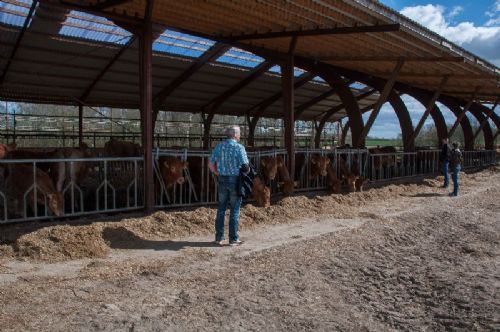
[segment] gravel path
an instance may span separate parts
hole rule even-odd
[[[462,196],[450,199],[436,187],[421,186],[421,192],[405,192],[389,202],[382,200],[361,206],[355,217],[338,219],[330,216],[320,215],[295,223],[260,227],[242,233],[248,244],[238,248],[214,248],[207,243],[212,237],[203,236],[183,238],[172,241],[148,241],[128,236],[129,240],[142,241],[138,247],[128,245],[123,249],[120,242],[111,243],[111,252],[106,258],[78,260],[47,264],[6,260],[0,266],[0,330],[75,331],[182,331],[186,330],[259,331],[456,331],[500,331],[500,173],[496,170],[467,176]]]

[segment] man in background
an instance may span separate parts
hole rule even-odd
[[[450,166],[452,173],[452,178],[454,186],[453,192],[450,193],[449,196],[458,196],[459,184],[459,173],[461,169],[462,159],[462,154],[460,150],[459,151],[459,147],[458,143],[454,142],[453,145],[453,149],[450,154]]]
[[[225,214],[228,204],[230,208],[229,221],[229,245],[234,246],[243,244],[239,239],[238,232],[240,208],[242,200],[240,193],[238,193],[240,169],[247,173],[249,169],[249,161],[244,147],[239,143],[240,139],[240,126],[233,126],[226,129],[227,139],[216,146],[211,155],[209,162],[209,169],[218,176],[218,192],[219,200],[217,214],[215,224],[215,243],[221,246],[224,239],[224,224]]]
[[[449,184],[449,173],[448,175],[449,165],[450,151],[449,142],[448,138],[443,138],[442,143],[442,148],[440,156],[440,160],[444,177],[444,183],[441,188],[447,188]]]

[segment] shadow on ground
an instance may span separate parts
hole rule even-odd
[[[143,239],[124,227],[108,227],[103,230],[102,235],[103,239],[106,241],[110,248],[117,249],[141,249],[164,250],[176,251],[187,248],[200,248],[215,247],[219,246],[211,242],[167,241],[156,241]]]
[[[423,198],[428,197],[443,197],[448,196],[448,193],[419,193],[414,195],[410,195],[407,197],[419,197]]]

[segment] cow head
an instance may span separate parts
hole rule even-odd
[[[160,166],[161,167],[162,175],[164,179],[166,187],[170,187],[175,184],[182,185],[185,180],[183,176],[183,170],[188,168],[188,161],[182,161],[175,157],[166,157],[162,158]]]
[[[311,155],[311,174],[313,177],[320,176],[327,176],[328,170],[327,172],[328,167],[330,164],[330,160],[328,157],[324,156],[313,155],[312,157]]]
[[[277,158],[273,157],[263,156],[260,161],[261,167],[261,171],[265,178],[270,180],[274,180],[276,176],[278,168],[278,162]]]
[[[64,198],[61,192],[55,192],[47,194],[48,204],[49,210],[56,216],[61,216],[64,212]]]
[[[349,192],[355,192],[356,190],[356,184],[357,176],[351,173],[352,174],[349,174],[344,178],[347,183],[347,185]]]
[[[0,159],[2,159],[10,152],[16,149],[17,146],[16,143],[12,143],[7,145],[3,144],[0,144]]]
[[[253,181],[252,191],[253,197],[254,197],[256,201],[256,205],[260,207],[270,207],[270,191],[269,187],[265,186],[264,182],[258,177],[256,177]]]
[[[278,187],[279,187],[284,196],[289,196],[293,194],[294,192],[294,190],[298,183],[296,182],[298,181],[287,180],[286,181],[280,182],[278,183]]]

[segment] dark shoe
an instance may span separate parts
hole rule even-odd
[[[214,245],[223,246],[223,240],[216,240],[212,242]]]
[[[231,246],[239,246],[243,244],[245,242],[238,240],[234,241],[230,241],[229,244]]]
[[[450,198],[451,197],[455,197],[459,195],[454,193],[453,193],[449,193]]]

